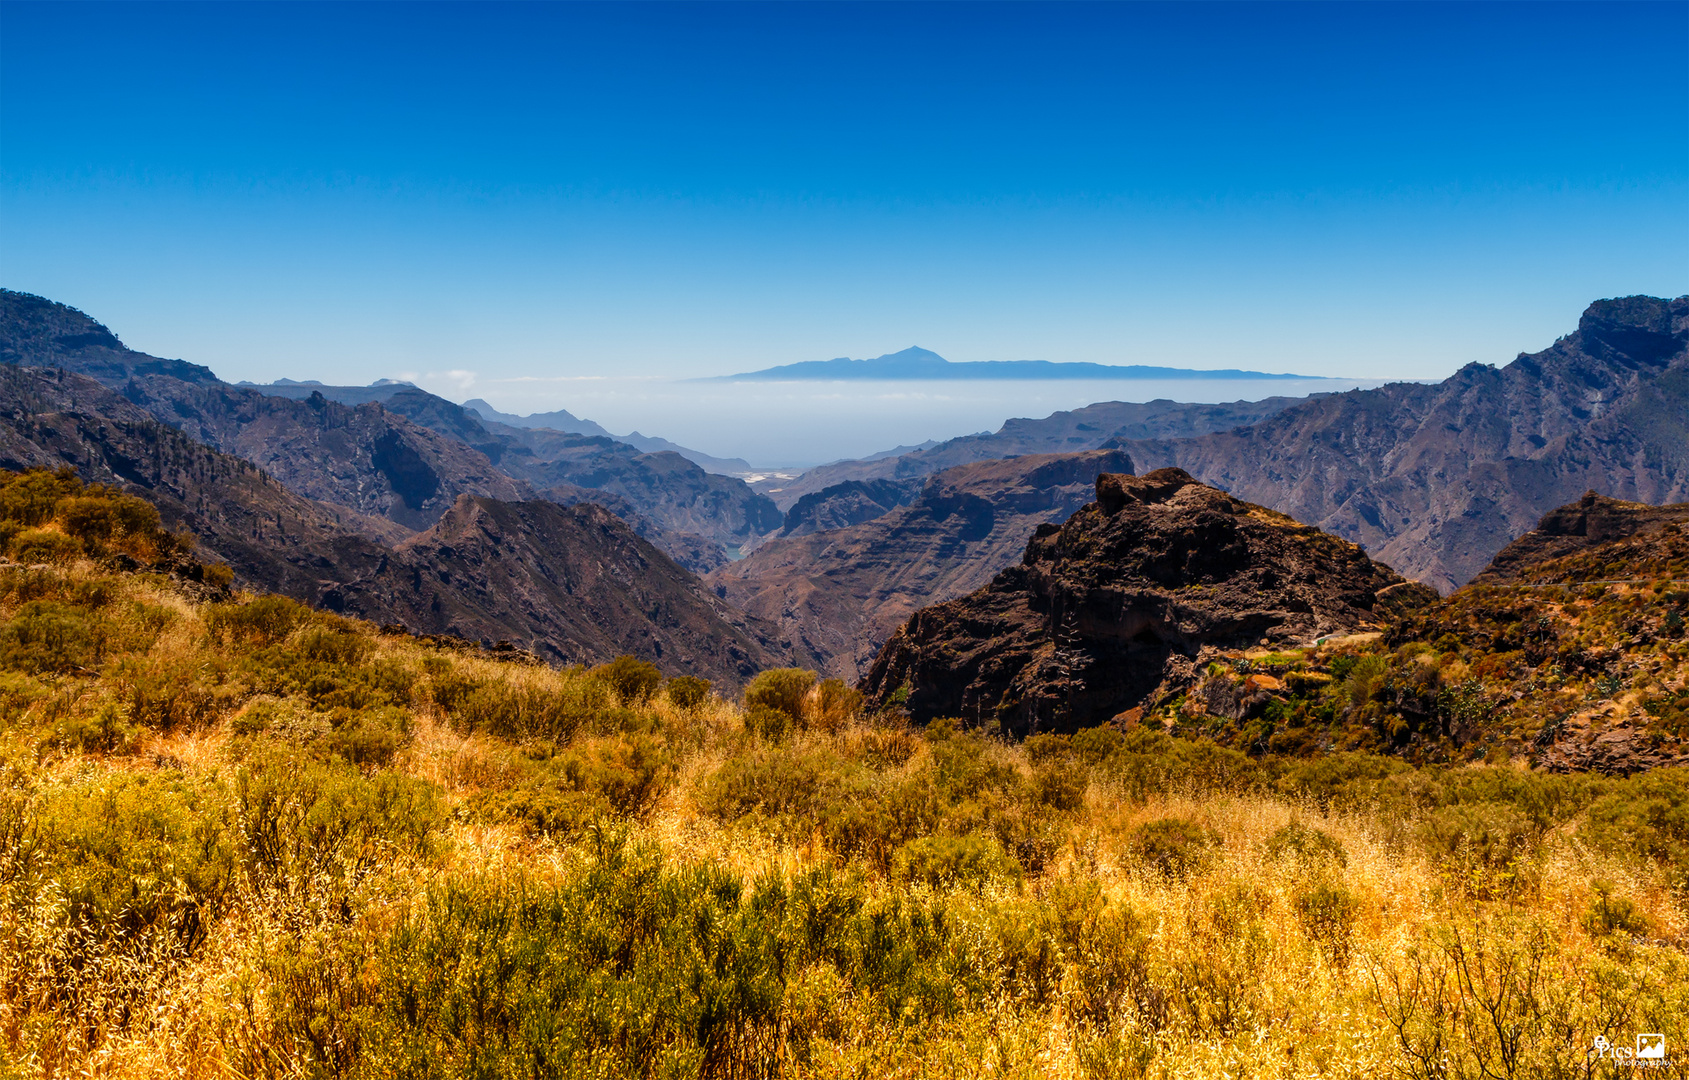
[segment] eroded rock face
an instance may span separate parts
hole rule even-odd
[[[1179,469],[1161,469],[1143,476],[1105,474],[1096,481],[1097,498],[1062,524],[1039,527],[1022,560],[974,594],[916,612],[881,649],[862,687],[882,701],[906,684],[911,688],[907,706],[917,721],[953,715],[973,724],[996,720],[1013,735],[1093,725],[1195,683],[1205,651],[1293,643],[1375,627],[1401,606],[1432,601],[1436,594],[1371,560],[1355,545],[1200,483]]]

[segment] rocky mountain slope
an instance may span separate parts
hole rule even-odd
[[[701,571],[724,563],[727,550],[752,544],[781,525],[778,508],[734,477],[714,475],[671,452],[649,454],[613,440],[502,426],[406,383],[349,389],[294,383],[260,388],[224,384],[207,368],[130,351],[108,329],[77,310],[30,295],[0,289],[0,362],[78,371],[112,388],[159,420],[208,445],[247,459],[305,496],[389,520],[414,531],[428,528],[463,494],[519,501],[551,488],[593,488],[618,496],[642,518],[637,527],[653,542]]]
[[[315,395],[302,401],[273,397],[219,383],[190,383],[165,376],[130,377],[119,392],[156,418],[207,445],[248,460],[300,494],[387,519],[414,531],[428,528],[464,493],[510,500],[534,497],[532,488],[496,468],[486,454],[461,441],[426,428],[376,403],[350,407]]]
[[[779,538],[705,579],[719,594],[754,615],[780,625],[796,646],[818,657],[826,674],[850,680],[860,677],[886,637],[917,608],[972,591],[1018,557],[1034,528],[1061,520],[1089,501],[1098,473],[1131,470],[1131,460],[1120,451],[1091,451],[980,462],[946,470],[927,479],[914,502],[849,527]]]
[[[692,576],[602,508],[462,497],[432,528],[418,536],[390,522],[300,496],[243,458],[214,450],[166,425],[97,381],[61,370],[0,364],[0,469],[72,466],[86,481],[110,484],[153,501],[167,526],[193,532],[203,555],[228,563],[241,585],[428,633],[449,633],[486,644],[509,639],[553,661],[600,662],[627,651],[676,671],[693,670],[733,687],[758,669],[793,662],[776,630],[727,607]]]
[[[645,453],[675,452],[710,472],[728,475],[752,472],[752,466],[743,459],[715,457],[659,437],[646,436],[637,431],[617,436],[593,421],[578,418],[565,409],[523,416],[501,412],[482,399],[477,398],[466,402],[464,407],[474,412],[483,419],[518,428],[537,428],[609,438],[632,446]]]
[[[1276,396],[1262,401],[1215,404],[1180,403],[1161,399],[1145,403],[1103,402],[1041,418],[1016,418],[1006,421],[998,432],[964,436],[904,453],[834,463],[806,471],[795,480],[769,479],[752,486],[770,495],[781,509],[788,509],[805,496],[848,481],[890,480],[897,483],[915,480],[958,465],[1030,454],[1070,453],[1113,446],[1121,439],[1178,439],[1253,424],[1308,399]]]
[[[1381,626],[1387,610],[1434,598],[1428,589],[1402,578],[1348,542],[1197,482],[1179,469],[1161,469],[1141,477],[1107,474],[1096,478],[1096,499],[1061,524],[1040,526],[1020,561],[973,594],[919,611],[892,635],[873,662],[862,689],[882,702],[908,686],[907,708],[918,721],[950,715],[972,723],[996,722],[1013,734],[1074,729],[1103,722],[1196,681],[1200,664],[1214,651],[1270,643],[1287,644]]]
[[[1660,534],[1666,524],[1689,521],[1689,503],[1656,506],[1613,499],[1589,490],[1579,501],[1548,512],[1533,530],[1513,541],[1474,580],[1473,584],[1504,584],[1528,579],[1537,580],[1545,573],[1560,572],[1546,567],[1548,563],[1636,536]],[[1644,573],[1645,567],[1634,564],[1643,548],[1630,545],[1614,545],[1606,550],[1616,555],[1620,573]]]
[[[1477,742],[1531,757],[1543,768],[1621,773],[1689,763],[1689,504],[1653,507],[1603,498],[1592,493],[1545,516],[1539,527],[1513,543],[1469,586],[1393,626],[1384,642],[1395,649],[1381,675],[1381,707],[1405,732],[1428,733],[1462,746]]]
[[[1575,333],[1499,369],[1473,363],[1437,385],[1399,384],[1307,400],[1244,429],[1180,439],[1133,439],[1123,442],[1141,467],[1178,466],[1204,481],[1362,544],[1374,557],[1445,592],[1473,578],[1512,539],[1530,530],[1544,514],[1592,489],[1615,498],[1658,504],[1689,499],[1689,299],[1630,298],[1595,302],[1586,310]]]
[[[400,544],[376,568],[341,583],[326,606],[379,621],[398,622],[415,632],[449,634],[471,640],[506,640],[555,663],[595,664],[625,653],[650,660],[672,673],[698,675],[730,688],[740,686],[760,670],[791,663],[775,628],[748,617],[699,587],[698,580],[632,531],[622,520],[594,503],[565,507],[543,500],[514,503],[464,496],[433,528]]]

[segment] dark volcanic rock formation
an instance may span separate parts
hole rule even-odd
[[[1689,299],[1627,298],[1595,302],[1586,310],[1575,333],[1501,368],[1472,363],[1438,385],[1402,384],[1311,399],[1246,428],[1182,439],[1124,442],[1141,467],[1178,466],[1204,481],[1352,540],[1405,574],[1447,591],[1475,577],[1510,540],[1530,530],[1543,515],[1593,489],[1609,496],[1655,504],[1689,500]]]
[[[1578,501],[1547,513],[1535,528],[1504,548],[1483,572],[1474,579],[1473,584],[1500,584],[1536,576],[1546,563],[1635,536],[1658,532],[1668,523],[1689,521],[1689,503],[1655,506],[1612,499],[1590,490]],[[1625,556],[1619,563],[1629,567],[1637,555],[1631,546],[1623,548]]]
[[[915,502],[847,528],[771,540],[744,559],[707,578],[720,594],[756,616],[779,624],[795,646],[820,658],[827,674],[853,681],[861,676],[887,636],[916,609],[975,590],[1018,557],[1035,527],[1060,521],[1090,500],[1098,473],[1132,468],[1130,458],[1116,450],[983,461],[947,470],[927,479]]]
[[[1205,650],[1296,642],[1375,626],[1388,609],[1434,599],[1429,589],[1405,580],[1348,542],[1198,483],[1182,471],[1166,468],[1141,477],[1104,475],[1096,483],[1098,498],[1059,526],[1040,526],[1019,565],[1010,567],[977,593],[920,611],[895,633],[876,657],[862,688],[882,702],[905,684],[912,690],[906,706],[918,721],[953,715],[973,724],[995,720],[1014,735],[1097,724],[1194,682]]]

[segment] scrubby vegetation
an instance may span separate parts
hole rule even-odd
[[[108,546],[0,566],[0,1074],[27,1076],[1159,1076],[1586,1077],[1590,1042],[1662,1031],[1672,1049],[1689,1045],[1689,777],[1674,769],[1627,777],[1530,772],[1521,759],[1418,766],[1397,757],[1335,750],[1301,757],[1138,726],[1010,742],[941,721],[920,730],[808,672],[765,672],[739,701],[633,659],[563,672],[396,634],[279,599],[222,592],[187,571],[138,573],[112,564]],[[1370,703],[1399,658],[1347,647],[1329,656],[1265,659],[1305,701]]]
[[[1339,750],[1374,750],[1418,763],[1484,760],[1567,767],[1552,748],[1572,734],[1584,740],[1617,731],[1609,761],[1574,761],[1572,766],[1632,770],[1679,751],[1689,736],[1689,535],[1671,524],[1647,544],[1647,557],[1615,563],[1598,553],[1547,562],[1518,584],[1471,586],[1400,621],[1383,634],[1339,639],[1306,650],[1240,652],[1214,660],[1193,692],[1159,703],[1150,722],[1254,754],[1305,756]]]

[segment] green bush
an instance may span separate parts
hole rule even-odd
[[[92,711],[72,713],[59,717],[52,727],[52,741],[63,748],[118,754],[133,752],[139,740],[141,729],[130,721],[128,710],[121,702],[107,699],[102,701]]]
[[[1525,882],[1521,875],[1527,855],[1533,850],[1537,832],[1527,817],[1513,806],[1496,803],[1448,805],[1427,815],[1417,828],[1420,842],[1458,884],[1475,895],[1484,896],[1509,892]]]
[[[332,710],[329,715],[330,730],[323,741],[322,747],[325,753],[361,767],[376,767],[388,765],[398,750],[409,741],[411,734],[411,715],[404,709],[375,707],[358,710],[340,708]]]
[[[786,1032],[785,1009],[810,973],[826,966],[879,1001],[888,1014],[913,1021],[955,1008],[955,989],[941,963],[951,954],[947,931],[922,909],[901,908],[868,916],[860,891],[820,873],[789,880],[773,874],[748,883],[722,867],[669,867],[656,853],[608,846],[599,858],[553,882],[477,877],[439,883],[372,953],[335,959],[347,973],[338,977],[283,951],[273,958],[270,984],[278,988],[264,1005],[277,1043],[317,1048],[325,1071],[360,1076],[593,1076],[611,1080],[656,1077],[765,1077],[783,1070],[782,1043],[805,1065],[807,1030]],[[826,995],[811,1004],[818,1024],[843,1004]]]
[[[66,898],[66,922],[90,926],[98,939],[164,933],[191,951],[202,939],[210,917],[228,895],[236,865],[236,840],[227,826],[226,809],[217,790],[192,784],[176,773],[103,773],[65,789],[48,789],[33,818],[34,830],[26,843],[38,868],[58,882]]]
[[[343,629],[324,627],[313,627],[302,632],[294,646],[297,652],[304,660],[315,663],[354,666],[365,663],[373,653],[374,643],[366,636]]]
[[[447,712],[455,727],[466,732],[480,732],[515,739],[543,739],[558,743],[570,742],[578,733],[603,724],[616,711],[608,684],[598,679],[577,677],[566,679],[560,689],[496,679],[485,680],[471,679],[447,672],[432,677],[433,699]]]
[[[761,739],[771,742],[778,742],[790,735],[795,725],[791,715],[781,710],[758,704],[745,709],[744,720],[746,730]]]
[[[426,858],[432,855],[436,834],[446,819],[439,789],[427,782],[385,771],[366,778],[348,766],[317,762],[292,751],[278,749],[257,754],[236,772],[234,813],[244,842],[243,865],[253,884],[261,888],[313,888],[323,882],[341,881],[398,857]]]
[[[937,835],[915,838],[899,848],[893,858],[894,873],[901,880],[921,883],[934,887],[958,886],[978,888],[999,880],[1020,880],[1021,866],[1004,852],[1000,844],[992,837],[975,835],[961,836]]]
[[[805,724],[804,709],[805,698],[818,679],[815,672],[797,668],[770,669],[758,674],[747,687],[743,702],[748,713],[760,708],[775,709],[789,717],[793,726],[801,727]]]
[[[82,485],[74,469],[67,466],[57,470],[34,469],[19,473],[0,473],[0,520],[26,527],[32,527],[51,520],[60,501],[82,490]]]
[[[1288,855],[1307,862],[1331,861],[1340,866],[1347,864],[1347,854],[1341,842],[1324,831],[1304,824],[1299,821],[1293,821],[1274,832],[1265,843],[1266,854],[1275,859],[1281,859]]]
[[[312,616],[310,609],[296,601],[277,595],[264,595],[244,604],[213,604],[205,609],[204,620],[209,632],[216,638],[268,646],[277,644],[284,640],[299,626],[309,621]]]
[[[712,687],[708,680],[691,676],[677,676],[669,679],[665,685],[665,692],[670,702],[680,709],[688,711],[696,710],[708,700]]]
[[[1199,871],[1208,861],[1214,848],[1220,844],[1220,837],[1208,828],[1187,818],[1171,817],[1143,823],[1136,827],[1128,837],[1127,849],[1132,858],[1169,880],[1182,880]]]
[[[8,552],[13,559],[23,564],[60,564],[70,561],[82,553],[82,545],[75,539],[56,529],[43,528],[26,530],[17,534],[10,542]]]
[[[625,706],[639,705],[648,701],[662,681],[662,675],[657,666],[628,655],[621,655],[610,662],[592,669],[591,674],[608,685],[619,702]]]
[[[1610,883],[1598,880],[1593,886],[1595,895],[1580,923],[1591,938],[1602,939],[1616,934],[1631,937],[1646,937],[1652,928],[1649,921],[1630,899],[1613,895]]]
[[[25,603],[5,625],[0,627],[0,665],[34,674],[67,672],[85,668],[99,662],[106,642],[106,632],[99,623],[77,608],[53,601],[34,600]]]
[[[1579,833],[1602,849],[1631,852],[1660,863],[1683,885],[1689,885],[1689,768],[1660,768],[1622,782],[1589,805],[1586,825]]]
[[[861,693],[847,686],[841,679],[828,678],[816,685],[809,695],[809,724],[823,731],[836,733],[861,713],[864,698]]]

